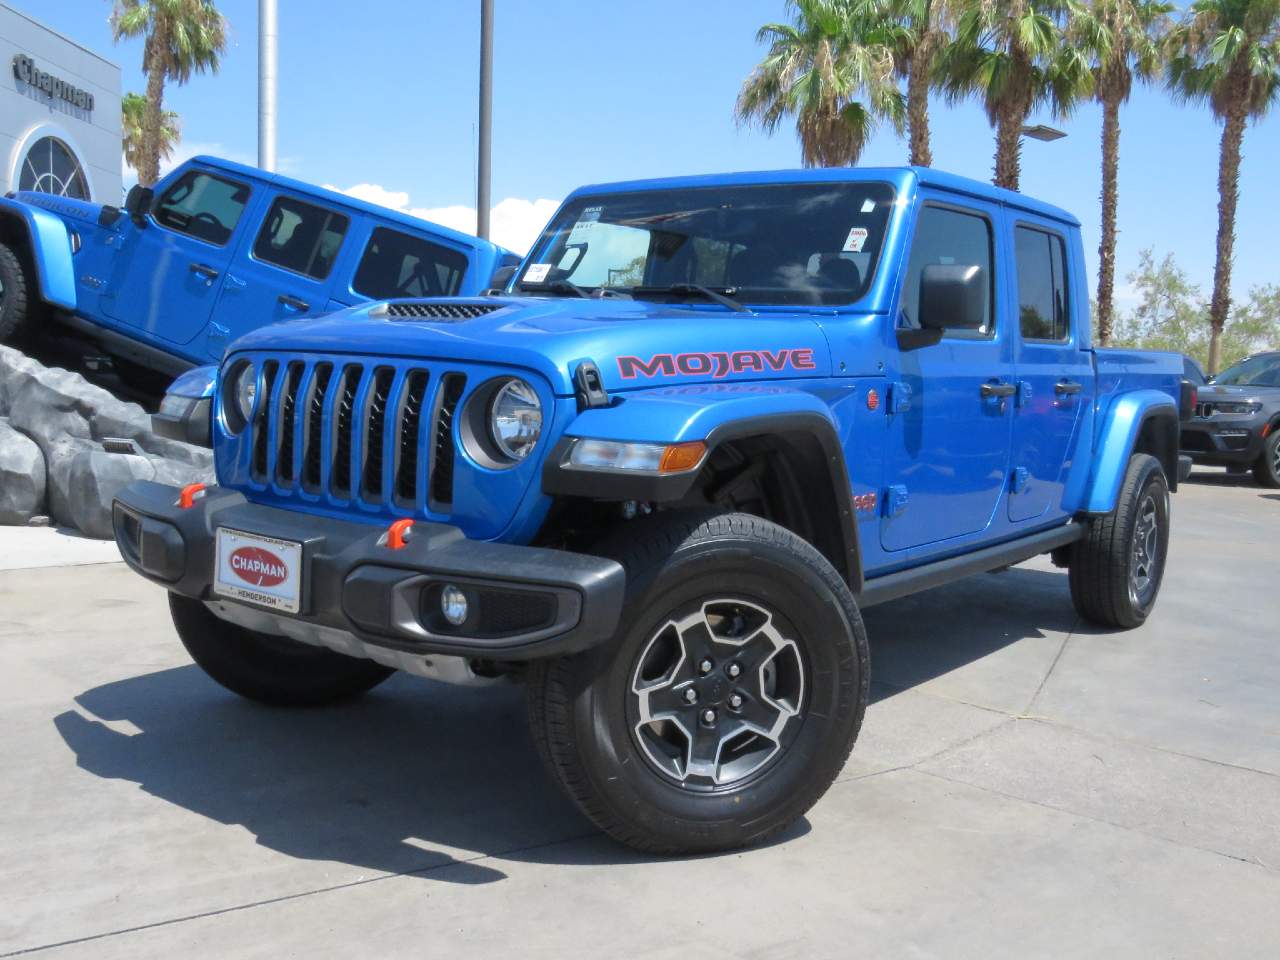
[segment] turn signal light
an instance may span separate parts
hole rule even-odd
[[[690,470],[698,466],[706,452],[706,445],[702,440],[670,444],[588,439],[576,440],[565,465],[575,468],[625,472],[662,473],[675,473]]]
[[[659,472],[665,473],[672,472],[679,472],[692,469],[698,465],[706,451],[706,444],[701,441],[696,441],[667,445],[660,462]]]

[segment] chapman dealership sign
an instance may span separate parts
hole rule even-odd
[[[13,73],[15,77],[33,88],[41,91],[54,100],[62,100],[81,110],[92,112],[94,108],[94,98],[91,93],[56,76],[38,69],[33,60],[24,54],[16,54],[13,59]]]

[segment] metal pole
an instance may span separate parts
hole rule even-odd
[[[277,163],[277,138],[276,134],[278,61],[277,54],[277,0],[259,0],[258,98],[259,102],[258,131],[258,166],[263,170],[275,172]]]
[[[493,0],[481,0],[481,31],[477,181],[477,236],[488,240],[490,229],[491,132],[492,118],[492,55],[493,33]]]

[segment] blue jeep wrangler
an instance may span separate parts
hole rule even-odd
[[[488,287],[496,269],[519,262],[513,254],[486,241],[304,183],[213,157],[197,157],[174,170],[152,189],[133,187],[123,209],[37,192],[14,193],[0,199],[0,342],[8,342],[48,317],[100,344],[126,368],[169,379],[195,365],[220,360],[228,343],[258,326],[387,298],[474,295]]]
[[[273,704],[319,704],[365,692],[396,670],[466,684],[522,675],[528,683],[531,727],[552,774],[593,822],[624,843],[649,851],[711,851],[757,842],[801,816],[833,782],[853,746],[868,698],[869,651],[859,608],[1047,553],[1068,570],[1072,602],[1089,621],[1120,628],[1141,625],[1157,601],[1169,541],[1170,493],[1178,484],[1182,362],[1176,355],[1093,349],[1079,227],[1070,214],[1023,196],[928,169],[847,169],[667,179],[582,188],[568,198],[502,296],[381,302],[312,321],[262,328],[235,342],[219,369],[213,442],[219,485],[179,489],[144,481],[128,487],[115,502],[115,537],[132,568],[166,588],[179,638],[208,675],[239,694]]]

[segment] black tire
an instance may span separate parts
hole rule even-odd
[[[170,593],[169,598],[172,620],[183,644],[198,666],[223,687],[249,699],[276,706],[317,706],[357,697],[388,678],[395,670],[367,660],[358,659],[282,637],[258,633],[219,619],[200,601]]]
[[[1262,452],[1253,466],[1253,474],[1255,479],[1261,486],[1274,489],[1280,487],[1280,427],[1274,427],[1268,437],[1264,440]]]
[[[1091,520],[1086,537],[1075,544],[1068,573],[1073,604],[1081,616],[1098,625],[1122,628],[1136,628],[1146,620],[1157,600],[1168,552],[1170,505],[1167,479],[1159,461],[1150,455],[1136,454],[1130,459],[1119,493],[1117,505],[1111,514]],[[1155,523],[1153,531],[1147,520]]]
[[[30,313],[29,286],[21,260],[8,245],[0,243],[0,343],[12,343],[24,332]]]
[[[750,514],[663,514],[628,524],[624,537],[595,552],[617,558],[627,570],[628,588],[619,633],[606,645],[571,657],[532,663],[529,672],[530,723],[537,746],[552,774],[588,818],[619,842],[646,852],[669,854],[718,851],[758,843],[797,820],[823,795],[843,767],[859,731],[868,698],[869,656],[864,626],[848,586],[815,548],[785,529]],[[657,718],[638,722],[639,684],[646,683],[646,656],[674,640],[670,671],[651,686],[680,701],[686,687],[698,687],[697,717],[707,708],[719,713],[715,722],[693,726],[716,747],[706,780],[692,768],[695,737],[684,737],[684,746],[654,746],[657,728],[682,729]],[[699,617],[719,661],[705,674],[682,625]],[[763,737],[742,728],[742,723],[766,714],[781,720]]]

